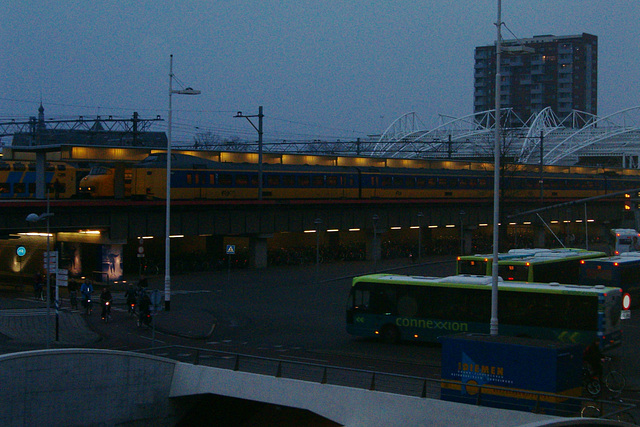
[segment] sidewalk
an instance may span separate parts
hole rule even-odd
[[[56,322],[56,310],[52,308],[48,311],[44,303],[22,293],[9,294],[5,291],[0,297],[0,348],[5,352],[27,350],[45,347],[48,340],[53,347],[83,347],[90,346],[100,340],[100,336],[89,328],[86,322],[78,312],[73,312],[68,309],[63,309],[58,312]],[[56,340],[56,323],[58,330],[58,340]]]

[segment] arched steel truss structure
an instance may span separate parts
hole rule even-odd
[[[600,117],[576,110],[561,121],[548,107],[524,122],[509,109],[501,111],[509,155],[520,163],[539,163],[540,144],[543,143],[543,162],[548,165],[574,164],[580,156],[607,156],[622,157],[624,167],[639,167],[638,157],[640,153],[640,106],[626,109],[605,117]],[[413,112],[404,115],[392,123],[373,146],[372,155],[390,157],[436,157],[465,158],[490,155],[492,150],[495,115],[495,109],[458,118],[441,117],[443,124],[429,130],[419,128],[420,121]]]

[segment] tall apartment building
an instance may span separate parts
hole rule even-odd
[[[523,120],[527,120],[532,114],[536,114],[549,106],[561,120],[574,110],[597,114],[597,36],[584,33],[580,35],[564,36],[542,35],[527,39],[503,41],[501,53],[501,108],[510,107]],[[475,47],[474,113],[495,109],[496,46],[494,45]],[[535,49],[535,53],[509,53],[513,48],[520,45]]]

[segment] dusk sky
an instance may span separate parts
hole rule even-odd
[[[460,117],[473,113],[473,48],[496,42],[497,0],[430,1],[286,0],[249,1],[245,0],[121,1],[12,0],[0,4],[0,39],[2,43],[0,93],[0,122],[25,120],[36,115],[41,99],[48,119],[106,116],[129,118],[135,110],[143,118],[168,117],[169,54],[174,54],[174,73],[181,83],[203,91],[199,96],[173,95],[174,142],[189,143],[197,132],[210,132],[222,138],[257,139],[257,132],[244,120],[231,117],[238,111],[254,115],[264,106],[264,140],[353,139],[379,133],[405,113],[415,111],[427,129],[437,125],[439,114]],[[503,38],[526,38],[543,34],[566,35],[589,33],[599,36],[599,115],[607,115],[640,104],[639,0],[506,0],[502,1]],[[167,121],[155,124],[151,130],[166,131]]]

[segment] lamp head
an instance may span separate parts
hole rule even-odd
[[[26,221],[29,222],[36,222],[40,220],[40,219],[39,215],[35,214],[36,213],[31,213],[26,217]]]

